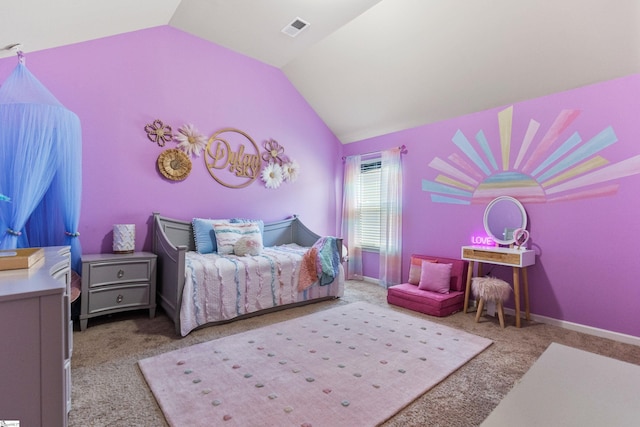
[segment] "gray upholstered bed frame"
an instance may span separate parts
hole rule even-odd
[[[185,252],[196,250],[191,222],[163,217],[159,213],[153,212],[153,222],[152,251],[158,256],[157,269],[158,276],[157,285],[157,293],[158,303],[176,326],[176,331],[180,336],[180,309],[182,301],[182,293],[185,282]],[[293,243],[310,247],[321,237],[307,228],[295,214],[291,218],[280,221],[264,224],[263,243],[265,247]],[[337,239],[337,250],[342,260],[342,239]],[[304,304],[300,303],[276,307],[268,311]],[[254,314],[266,313],[266,310]]]

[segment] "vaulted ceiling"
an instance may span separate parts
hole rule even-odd
[[[168,25],[280,68],[341,141],[345,143],[458,116],[640,72],[640,0],[243,0],[7,0],[0,3],[0,48],[20,42],[25,53],[161,25]],[[298,18],[309,24],[293,38],[280,31]],[[0,52],[0,58],[16,53],[8,49]]]

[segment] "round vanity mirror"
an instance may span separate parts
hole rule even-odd
[[[527,225],[527,217],[526,212],[522,204],[515,198],[508,196],[500,196],[489,203],[484,213],[484,226],[487,233],[496,243],[506,245],[511,244],[515,242],[514,231],[518,229],[525,229]]]

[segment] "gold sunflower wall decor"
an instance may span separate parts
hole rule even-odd
[[[180,181],[186,179],[192,168],[192,163],[188,156],[181,150],[177,149],[167,149],[160,154],[157,161],[158,168],[161,174],[166,178],[175,181]]]

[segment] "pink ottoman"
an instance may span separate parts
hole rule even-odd
[[[387,302],[391,304],[423,313],[440,317],[446,316],[463,309],[468,262],[463,260],[432,256],[422,255],[412,255],[412,257],[439,263],[452,264],[450,288],[450,292],[446,294],[419,289],[417,285],[405,283],[388,287]]]

